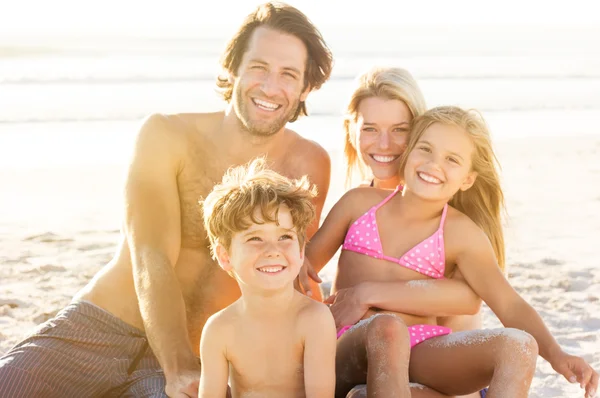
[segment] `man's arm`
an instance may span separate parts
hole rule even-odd
[[[306,331],[304,354],[304,379],[306,398],[330,398],[334,396],[335,388],[335,364],[336,342],[336,330],[334,322],[330,312],[327,307],[319,303],[315,303],[314,307],[311,305],[309,318],[305,321],[307,325]]]
[[[145,330],[151,347],[163,369],[167,380],[167,394],[172,395],[178,388],[171,391],[183,379],[198,378],[199,364],[193,353],[187,332],[185,305],[183,297],[174,269],[179,255],[181,236],[180,213],[177,178],[181,165],[183,145],[167,127],[168,121],[165,116],[156,115],[149,118],[142,127],[136,140],[134,152],[128,171],[126,186],[126,216],[125,231],[131,254],[134,282]]]
[[[213,315],[207,322],[203,330],[200,342],[200,351],[202,366],[198,397],[201,398],[225,398],[227,393],[229,372],[228,366],[228,362],[226,358],[225,341],[223,337],[223,331]]]

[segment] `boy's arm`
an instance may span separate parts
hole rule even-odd
[[[228,362],[226,356],[226,352],[224,332],[213,316],[207,322],[204,328],[200,342],[201,370],[198,398],[225,398],[227,393],[229,373]]]
[[[505,326],[523,330],[532,335],[538,343],[540,355],[548,361],[556,371],[560,373],[571,382],[578,381],[588,394],[597,389],[598,381],[598,374],[581,358],[566,354],[558,344],[535,309],[530,305],[516,292],[503,275],[497,263],[493,248],[486,235],[474,225],[460,237],[462,243],[457,260],[457,264],[468,283],[479,296],[484,300]]]
[[[303,321],[306,326],[306,331],[304,349],[304,381],[306,396],[308,398],[330,398],[334,396],[335,390],[335,365],[336,343],[336,330],[332,315],[327,307],[320,303],[314,303],[310,310],[310,315],[307,319]]]

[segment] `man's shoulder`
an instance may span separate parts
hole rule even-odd
[[[288,142],[288,146],[289,160],[293,162],[297,170],[302,174],[312,175],[316,173],[320,174],[326,172],[328,173],[331,167],[331,160],[328,152],[318,143],[304,137],[292,130],[287,129],[287,133],[289,137]]]
[[[139,133],[148,132],[158,134],[163,133],[167,133],[175,137],[183,138],[190,134],[196,136],[207,135],[213,126],[222,116],[220,113],[182,113],[174,114],[154,113],[145,118]]]

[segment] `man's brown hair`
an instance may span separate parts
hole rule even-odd
[[[310,184],[306,176],[296,180],[289,179],[266,167],[264,159],[258,158],[246,165],[229,169],[224,176],[221,183],[216,185],[208,196],[201,203],[203,211],[204,224],[210,243],[212,254],[216,260],[215,248],[219,244],[229,249],[233,234],[248,229],[252,223],[263,223],[270,222],[277,223],[279,207],[284,204],[289,208],[301,248],[306,238],[306,229],[312,222],[316,214],[312,200],[317,194],[316,186]],[[260,209],[262,220],[257,220],[254,213],[256,208]]]
[[[242,25],[229,42],[221,58],[221,65],[224,70],[236,76],[244,54],[247,50],[249,41],[256,28],[263,26],[294,36],[303,42],[307,50],[307,63],[304,77],[305,89],[316,90],[320,88],[324,82],[328,80],[331,73],[333,61],[332,53],[326,44],[320,32],[304,14],[296,8],[284,3],[270,2],[259,6],[256,10],[247,16]],[[226,102],[230,102],[233,94],[233,85],[226,75],[218,75],[216,83],[222,96]],[[301,115],[308,115],[304,100],[299,105],[290,121],[295,121]]]

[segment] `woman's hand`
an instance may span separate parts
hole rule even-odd
[[[330,309],[332,313],[338,330],[345,326],[353,325],[363,318],[368,311],[369,307],[364,300],[366,287],[364,284],[359,284],[352,287],[339,290],[325,300],[325,303],[330,305]]]

